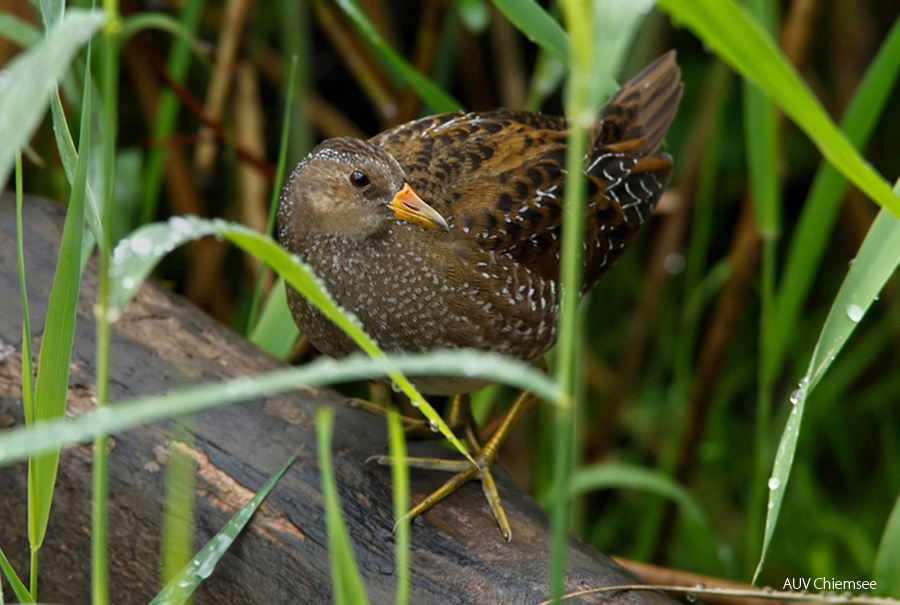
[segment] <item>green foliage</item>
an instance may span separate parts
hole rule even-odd
[[[332,585],[334,592],[334,602],[339,605],[367,604],[368,600],[344,520],[334,475],[331,447],[334,412],[326,408],[319,408],[316,413],[317,442],[326,522],[328,533],[328,547],[330,556]]]
[[[222,116],[201,109],[214,65],[191,51],[225,37],[207,3],[189,1],[178,18],[146,12],[120,19],[113,1],[105,14],[64,9],[62,1],[40,1],[46,35],[26,20],[0,12],[0,34],[25,48],[0,71],[0,179],[29,140],[45,166],[26,165],[24,188],[69,200],[63,246],[41,346],[34,414],[23,383],[29,427],[0,431],[0,462],[36,459],[33,538],[39,543],[46,525],[58,448],[98,438],[142,424],[182,416],[307,384],[326,384],[387,373],[468,373],[531,389],[559,407],[540,409],[521,459],[531,458],[536,493],[554,493],[554,593],[560,595],[566,530],[575,527],[603,550],[733,579],[774,584],[785,577],[820,576],[878,580],[881,594],[900,596],[896,582],[900,480],[900,386],[895,363],[900,325],[895,274],[900,246],[900,203],[874,165],[896,179],[897,111],[886,111],[900,72],[900,20],[878,19],[881,7],[861,5],[873,49],[863,62],[839,61],[830,39],[855,39],[854,20],[841,3],[824,4],[819,22],[807,23],[813,60],[794,67],[775,41],[791,37],[775,1],[659,0],[675,29],[643,2],[537,2],[533,0],[459,0],[450,6],[422,2],[406,13],[385,2],[284,2],[237,34],[239,60],[262,74],[263,152],[248,152],[234,136],[240,102],[229,98]],[[503,106],[516,86],[524,105],[554,113],[564,106],[574,127],[570,172],[577,172],[584,130],[611,85],[674,45],[687,83],[682,108],[664,145],[678,171],[656,221],[577,312],[578,300],[567,300],[561,339],[551,367],[556,381],[510,360],[450,352],[411,359],[385,358],[353,319],[341,314],[308,271],[265,234],[218,218],[176,216],[190,212],[234,220],[259,206],[271,233],[273,206],[243,198],[238,169],[250,165],[269,175],[273,205],[285,167],[309,148],[313,136],[377,130],[424,113]],[[249,329],[252,339],[280,357],[290,357],[298,334],[287,316],[282,280],[263,295],[263,276],[234,263],[239,251],[260,259],[309,296],[374,357],[314,361],[294,370],[143,396],[69,420],[63,418],[78,279],[97,241],[101,243],[101,289],[98,358],[108,360],[111,325],[152,270],[190,294],[190,278],[162,258],[171,253],[194,267],[219,269],[229,307],[222,320]],[[365,599],[331,474],[329,418],[319,414],[319,443],[338,602]],[[154,27],[167,68],[157,113],[143,116],[136,87],[117,89],[120,69],[135,83],[147,77],[119,60],[118,45],[143,43],[134,31]],[[224,149],[210,178],[191,184],[199,198],[179,199],[185,190],[166,186],[175,147],[194,144],[198,127],[210,123]],[[221,268],[180,245],[209,234],[234,244]],[[397,603],[408,601],[410,527],[397,525]],[[105,557],[105,466],[98,455],[94,558]],[[567,216],[566,285],[576,290],[580,228]],[[0,552],[0,565],[20,602],[34,601],[37,561],[33,558],[31,593]],[[106,22],[97,79],[78,50]],[[409,505],[407,470],[393,468],[395,516]],[[395,418],[389,422],[392,457],[403,459],[401,432]],[[213,570],[209,558],[181,572],[194,583]],[[98,369],[98,401],[104,404],[110,375]],[[518,32],[510,43],[495,35],[503,19]],[[883,210],[848,195],[848,179]],[[840,107],[850,98],[838,128],[823,108]],[[106,246],[140,221],[111,258]],[[124,189],[142,199],[135,212],[125,211]],[[577,216],[578,187],[569,187],[568,212]],[[86,141],[94,123],[103,148]],[[863,74],[855,92],[838,86]],[[275,170],[262,157],[280,149]],[[286,65],[297,54],[297,83]],[[752,208],[755,222],[742,222],[743,208]],[[69,124],[79,123],[77,150]],[[364,84],[378,82],[379,97]]]
[[[159,594],[151,601],[151,605],[174,605],[184,603],[202,582],[212,574],[218,562],[225,554],[283,475],[293,463],[301,450],[297,450],[276,473],[272,475],[250,499],[245,505],[240,508],[213,538],[209,540],[187,564],[170,580]]]

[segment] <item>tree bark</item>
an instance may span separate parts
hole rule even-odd
[[[186,425],[194,441],[185,447],[197,464],[195,548],[203,545],[300,445],[304,449],[247,528],[196,593],[194,603],[325,603],[332,599],[329,559],[316,452],[313,413],[321,405],[335,409],[334,462],[344,515],[371,603],[394,603],[395,588],[390,469],[366,463],[368,456],[386,451],[385,422],[377,416],[348,406],[344,397],[328,389],[301,388],[297,391],[202,413]],[[507,544],[496,527],[477,484],[470,484],[412,523],[411,603],[537,603],[548,598],[549,546],[547,517],[500,469],[495,474],[513,531],[513,541]],[[111,395],[113,402],[192,384],[216,382],[284,367],[281,363],[155,283],[146,283],[114,329]],[[112,603],[147,603],[159,589],[159,552],[170,425],[161,421],[110,438],[110,563]],[[40,601],[61,603],[90,603],[90,556],[92,465],[90,444],[63,450],[47,540],[40,552]],[[0,430],[21,424],[21,314],[16,264],[13,196],[3,195],[0,204]],[[62,227],[62,210],[53,203],[32,196],[25,201],[26,273],[35,352],[38,348]],[[92,263],[84,274],[71,368],[68,414],[79,414],[91,408],[94,391],[94,331],[95,269]],[[0,545],[24,580],[28,567],[26,464],[0,467]],[[637,580],[604,555],[576,539],[569,540],[566,586],[568,592]],[[575,599],[571,603],[667,603],[669,598],[650,592],[616,592]],[[446,479],[443,474],[412,470],[412,499],[416,502]],[[410,444],[418,455],[448,455],[437,443]]]

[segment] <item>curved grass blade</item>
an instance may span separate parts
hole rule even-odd
[[[166,32],[170,34],[193,51],[196,58],[205,63],[210,64],[204,49],[195,37],[193,32],[168,14],[156,12],[140,12],[123,19],[119,34],[124,45],[130,37],[146,29],[154,29]]]
[[[26,48],[40,41],[42,37],[40,32],[36,27],[24,20],[12,14],[4,13],[0,15],[0,35],[21,47]]]
[[[165,254],[187,241],[210,235],[225,238],[267,264],[344,331],[366,353],[374,357],[384,358],[385,354],[365,332],[357,319],[339,308],[310,268],[295,255],[291,255],[269,236],[261,234],[242,225],[217,219],[207,220],[190,217],[172,217],[167,223],[156,223],[142,227],[121,242],[114,251],[111,272],[110,311],[113,320],[117,319],[142,282]],[[418,392],[409,380],[391,368],[387,373],[391,379],[458,450],[472,460],[465,447],[455,436],[440,416]]]
[[[389,356],[382,358],[371,358],[360,354],[339,360],[324,357],[301,367],[279,370],[256,376],[239,378],[228,382],[199,385],[155,395],[125,400],[115,405],[96,409],[69,420],[49,421],[35,427],[17,427],[0,432],[0,465],[11,463],[54,448],[89,441],[98,435],[118,432],[163,419],[186,416],[217,407],[294,390],[301,386],[317,386],[384,376],[388,370],[398,370],[410,375],[433,375],[437,371],[496,381],[501,378],[508,385],[527,390],[549,401],[559,402],[563,396],[560,388],[550,377],[525,363],[484,352],[450,350],[412,356]]]
[[[830,164],[823,162],[815,176],[796,228],[792,236],[781,280],[782,285],[776,300],[775,325],[788,326],[798,325],[802,307],[806,301],[830,238],[841,201],[848,187],[846,179]],[[840,127],[851,142],[859,148],[864,148],[884,111],[900,69],[900,19],[898,19],[862,78],[840,122]],[[772,365],[768,370],[771,376],[777,373],[790,346],[791,331],[775,331],[772,354],[767,361]]]
[[[700,507],[685,488],[674,480],[669,475],[659,471],[625,463],[609,463],[582,467],[573,472],[569,487],[570,493],[573,497],[587,492],[608,489],[634,489],[652,493],[675,502],[681,507],[688,517],[706,524],[706,518]]]
[[[796,449],[804,407],[809,394],[817,384],[900,262],[900,220],[883,208],[874,221],[833,303],[814,350],[807,373],[800,382],[800,387],[790,396],[793,406],[778,447],[771,477],[768,482],[769,495],[763,547],[754,577],[754,582],[760,573],[776,526]],[[900,196],[900,182],[894,189]]]
[[[355,0],[336,0],[338,4],[385,62],[391,68],[391,72],[412,88],[434,112],[452,112],[459,111],[463,108],[462,104],[434,84],[391,48],[368,19]]]
[[[327,532],[334,602],[338,605],[350,605],[365,604],[369,603],[344,520],[334,475],[332,456],[332,433],[334,417],[333,410],[326,408],[318,408],[315,413],[317,440],[317,447]]]
[[[686,25],[699,38],[743,76],[757,85],[807,134],[822,154],[843,174],[873,201],[889,210],[896,216],[900,216],[900,201],[892,194],[890,186],[863,158],[837,127],[773,40],[732,0],[659,0],[659,6],[674,19]]]
[[[55,91],[57,82],[67,70],[74,55],[94,34],[104,24],[105,18],[100,12],[71,9],[61,22],[50,30],[45,38],[12,59],[4,69],[3,79],[5,84],[0,92],[0,185],[6,182],[14,161],[15,153],[27,143],[44,114],[51,96]]]
[[[275,474],[270,477],[260,489],[197,554],[165,587],[151,602],[151,605],[173,605],[185,602],[199,585],[212,574],[218,562],[244,528],[278,481],[292,464],[302,450],[298,449]]]
[[[21,603],[36,603],[27,588],[19,578],[11,564],[0,548],[0,568],[10,584],[17,599]],[[0,605],[2,605],[2,592],[0,592]]]
[[[76,307],[80,289],[81,265],[85,199],[89,153],[83,152],[79,156],[63,229],[55,273],[49,297],[38,361],[37,374],[34,386],[34,423],[63,418],[66,408],[69,372],[76,321]],[[59,450],[38,455],[29,461],[29,542],[33,551],[38,550],[42,544],[46,533],[58,467]],[[79,148],[85,150],[90,149],[91,129],[90,124],[91,90],[87,85],[83,96]],[[85,78],[89,82],[91,72],[88,66]]]
[[[493,0],[494,6],[525,36],[559,61],[567,63],[569,59],[569,41],[567,33],[559,23],[541,6],[533,0]]]

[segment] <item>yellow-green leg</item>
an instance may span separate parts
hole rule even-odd
[[[412,519],[430,509],[433,505],[454,492],[463,484],[476,478],[480,479],[483,492],[502,533],[507,540],[511,540],[512,534],[506,514],[502,506],[497,488],[491,473],[490,468],[495,460],[500,446],[524,412],[535,401],[536,396],[522,390],[516,398],[500,425],[482,448],[478,445],[468,411],[463,409],[457,410],[458,420],[462,421],[466,431],[466,438],[474,450],[479,450],[474,459],[478,466],[474,466],[467,460],[451,460],[415,457],[406,458],[409,467],[447,471],[455,473],[449,480],[405,514],[405,519]],[[380,464],[389,465],[392,460],[390,456],[377,456],[372,458]],[[453,404],[467,406],[468,400],[456,397]]]

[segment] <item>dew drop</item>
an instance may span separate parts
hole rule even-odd
[[[790,396],[790,401],[792,405],[797,405],[800,401],[805,395],[805,389],[801,387],[793,391]]]
[[[847,306],[846,312],[849,319],[855,323],[860,321],[864,315],[865,311],[860,305],[852,304]]]
[[[770,490],[777,490],[781,485],[780,478],[774,477],[770,477],[767,484]]]
[[[440,429],[437,423],[433,421],[429,421],[429,426],[430,430],[434,433],[438,433]]]
[[[140,256],[145,256],[151,253],[153,249],[153,244],[148,238],[141,236],[131,239],[130,243],[130,247],[133,253]]]
[[[667,255],[664,261],[664,267],[667,272],[673,275],[677,275],[683,272],[686,264],[684,256],[678,253],[673,253],[668,255]]]

